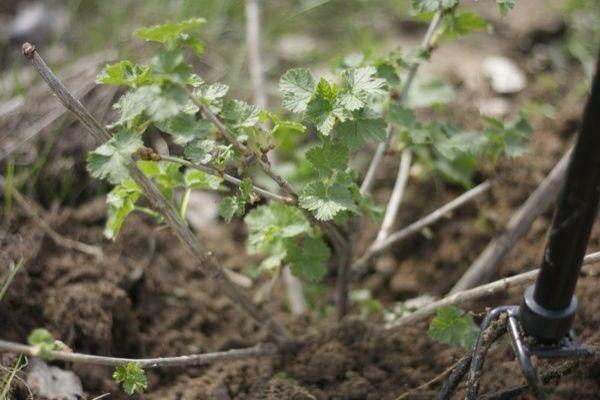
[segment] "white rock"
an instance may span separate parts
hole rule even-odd
[[[71,371],[67,371],[55,366],[48,366],[43,360],[36,358],[31,358],[27,370],[27,377],[26,381],[28,386],[35,395],[36,398],[42,398],[52,400],[76,400],[83,397],[83,390],[80,378]]]
[[[219,196],[212,193],[201,191],[193,191],[190,196],[187,213],[187,219],[193,228],[200,231],[214,224],[218,216],[218,212]]]
[[[492,56],[484,59],[482,63],[482,73],[490,80],[492,88],[495,92],[502,94],[511,94],[516,93],[522,90],[526,87],[526,79],[525,75],[519,67],[512,61],[506,57],[498,56]]]

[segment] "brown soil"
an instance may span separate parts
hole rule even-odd
[[[27,261],[0,305],[1,338],[23,342],[32,328],[45,327],[76,351],[104,355],[143,357],[178,355],[250,346],[268,338],[244,314],[219,293],[212,282],[203,276],[175,237],[141,216],[130,217],[119,240],[112,244],[103,239],[104,199],[95,195],[99,188],[88,182],[83,165],[83,149],[90,144],[60,139],[31,193],[51,210],[53,228],[66,236],[89,243],[101,243],[106,254],[103,261],[58,247],[16,209],[8,230],[0,230],[0,276],[4,276],[9,261],[23,257]],[[313,315],[295,319],[286,311],[282,288],[276,286],[271,303],[272,310],[295,334],[306,335],[306,343],[294,353],[262,360],[252,360],[187,369],[148,370],[149,390],[141,399],[392,399],[438,376],[462,356],[462,352],[434,342],[426,335],[427,323],[416,324],[393,336],[383,336],[381,320],[364,321],[351,316],[340,323]],[[561,107],[555,119],[533,118],[536,133],[531,140],[529,154],[519,159],[502,162],[494,171],[482,165],[480,179],[500,174],[500,181],[491,192],[432,228],[432,237],[418,236],[407,241],[376,262],[372,271],[355,287],[367,287],[386,305],[422,294],[442,295],[451,287],[492,238],[501,232],[510,217],[550,170],[571,142],[581,108],[581,97],[572,97],[572,83],[582,76],[578,68],[567,76],[556,74],[557,87],[550,98],[534,76],[540,70],[524,61],[522,66],[529,74],[530,86],[510,102],[514,113],[532,99],[542,98]],[[463,189],[435,180],[412,177],[399,218],[399,225],[405,225],[460,194]],[[600,358],[577,363],[567,374],[547,387],[551,399],[600,399]],[[218,225],[199,235],[225,267],[238,271],[256,261],[242,252],[245,234],[241,225]],[[526,238],[519,243],[499,269],[497,276],[509,276],[529,269],[539,261],[551,215],[550,211],[536,221]],[[597,295],[600,277],[588,276],[582,278],[577,291],[582,304],[575,326],[583,341],[595,346],[600,340],[600,302]],[[506,338],[489,353],[481,391],[495,391],[523,383]],[[111,378],[112,371],[103,367],[62,364],[79,375],[90,398],[110,391],[114,399],[126,398]],[[77,206],[54,207],[46,189],[60,181],[56,165],[73,164]],[[482,94],[463,87],[452,107],[452,117],[467,126],[480,119],[471,98]],[[397,157],[389,156],[375,197],[383,203],[391,191]],[[519,291],[471,305],[469,309],[479,316],[488,307],[519,302]],[[529,56],[504,43],[514,38],[506,26],[492,50],[528,60]],[[365,220],[366,228],[357,239],[355,253],[360,254],[377,229]],[[411,399],[433,399],[440,384],[411,394]],[[600,229],[596,228],[590,244],[590,251],[599,246]],[[2,366],[11,366],[15,359],[5,355],[0,360]],[[323,308],[330,298],[318,299]],[[27,398],[23,387],[18,398]],[[66,126],[67,135],[78,136]],[[564,98],[578,99],[565,105]],[[549,367],[541,363],[540,371]]]

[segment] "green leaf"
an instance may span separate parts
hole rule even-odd
[[[459,4],[459,0],[413,0],[412,4],[414,9],[420,12],[433,12],[447,10],[452,8]]]
[[[221,203],[219,209],[219,214],[226,222],[230,222],[234,216],[243,216],[246,209],[246,204],[250,203],[254,201],[253,194],[253,181],[249,178],[244,178],[240,183],[238,196],[229,196],[224,198]]]
[[[474,322],[472,316],[455,307],[449,306],[445,307],[441,307],[436,310],[436,315],[431,321],[428,332],[431,338],[442,343],[457,347],[462,347],[469,350],[473,345],[479,333],[479,328]]]
[[[223,169],[226,163],[233,158],[234,153],[232,145],[222,145],[211,139],[195,141],[187,145],[184,150],[185,157],[189,160],[196,163],[205,164],[209,163],[216,167],[216,168]]]
[[[488,22],[476,13],[468,11],[463,13],[450,13],[444,20],[444,24],[442,28],[442,34],[445,39],[453,39],[474,32],[491,32],[491,27]]]
[[[348,120],[338,125],[335,129],[335,138],[348,147],[352,152],[358,149],[367,142],[379,142],[385,140],[386,136],[386,131],[387,123],[381,118],[372,119],[366,117],[361,114],[357,114],[353,120]]]
[[[30,345],[36,347],[38,353],[41,358],[48,361],[52,359],[52,351],[56,350],[57,347],[54,339],[51,333],[47,330],[43,328],[36,328],[29,335],[27,340]]]
[[[184,179],[186,188],[192,189],[203,190],[216,190],[220,189],[223,179],[220,177],[214,175],[208,174],[202,171],[193,169],[188,169],[184,175]]]
[[[453,88],[441,80],[436,79],[428,80],[417,78],[406,98],[404,105],[410,108],[425,108],[435,105],[448,103],[454,100],[455,96],[455,92]]]
[[[133,88],[152,82],[152,77],[148,67],[135,65],[130,61],[125,60],[114,64],[105,66],[105,67],[96,78],[96,82],[100,84],[111,85],[126,85]]]
[[[243,101],[237,100],[229,100],[224,104],[222,115],[225,123],[232,128],[247,128],[254,127],[259,121],[260,115],[260,111],[256,106],[250,105]]]
[[[172,49],[177,46],[187,46],[192,48],[197,54],[201,54],[203,50],[202,44],[197,40],[192,38],[187,32],[197,29],[206,22],[204,18],[192,18],[176,23],[168,22],[164,24],[138,29],[133,34],[145,40],[164,44],[167,49]]]
[[[510,10],[514,9],[514,8],[516,4],[516,0],[496,0],[496,2],[499,8],[499,10],[502,16],[506,16]]]
[[[119,184],[129,177],[129,168],[132,163],[132,154],[136,152],[143,144],[141,138],[137,135],[127,130],[122,129],[113,136],[110,140],[89,153],[87,157],[88,167],[89,172],[95,177],[101,179],[105,179],[114,184]]]
[[[313,282],[320,281],[327,272],[326,263],[332,253],[329,248],[321,238],[307,236],[302,241],[301,246],[294,241],[288,241],[286,246],[287,256],[292,274],[300,278]]]
[[[338,90],[336,86],[331,84],[326,80],[322,78],[318,84],[313,95],[307,105],[306,114],[307,119],[315,124],[318,130],[324,135],[329,135],[335,124],[336,118],[340,118],[339,110],[336,109],[338,104]]]
[[[321,146],[314,147],[307,151],[306,157],[319,175],[330,176],[334,170],[344,170],[348,167],[349,157],[348,148],[340,143],[335,143],[330,140],[325,140]]]
[[[188,99],[184,90],[176,85],[167,83],[161,87],[157,85],[144,86],[123,95],[115,105],[114,108],[120,110],[121,116],[114,125],[120,125],[130,121],[143,114],[151,121],[159,122],[175,116],[181,112],[188,103]]]
[[[306,111],[309,102],[313,94],[315,87],[315,80],[308,70],[301,68],[289,69],[280,79],[279,84],[279,89],[283,95],[282,104],[284,108],[292,112],[299,113]]]
[[[243,215],[244,209],[240,202],[236,196],[230,196],[223,198],[219,206],[219,214],[227,223],[231,222],[232,218],[237,215]]]
[[[156,126],[162,131],[172,135],[176,144],[184,146],[197,139],[205,138],[213,125],[205,119],[197,120],[194,115],[182,113],[173,117],[157,123]]]
[[[193,93],[194,97],[202,104],[209,107],[215,113],[220,113],[222,109],[223,105],[223,97],[227,94],[229,90],[228,86],[217,82],[212,84],[208,85],[203,82],[197,86]]]
[[[266,252],[271,254],[283,251],[283,240],[312,232],[312,228],[303,213],[298,208],[279,203],[272,202],[267,205],[263,205],[256,208],[249,212],[244,219],[249,233],[247,247],[249,253],[254,254]]]
[[[368,98],[372,96],[380,96],[384,95],[385,80],[376,76],[378,70],[371,66],[366,67],[346,69],[342,74],[342,89],[344,92],[341,97],[340,102],[344,108],[350,111],[354,111],[363,108],[366,104]]]
[[[126,394],[130,395],[143,393],[147,389],[148,385],[147,378],[145,372],[139,364],[134,362],[130,362],[125,365],[117,366],[113,374],[113,378],[117,383],[121,383]]]
[[[469,131],[470,132],[459,133],[448,138],[437,140],[433,143],[435,148],[441,155],[451,160],[452,160],[464,155],[472,155],[478,157],[485,154],[489,145],[489,140],[486,136],[479,132]]]
[[[348,174],[338,173],[329,179],[319,179],[308,184],[301,193],[299,201],[300,206],[308,210],[312,211],[317,219],[325,221],[333,219],[339,213],[345,211],[358,212],[350,187],[353,183],[351,178]]]
[[[135,209],[135,205],[142,193],[138,185],[131,179],[127,179],[121,184],[116,186],[108,193],[106,201],[108,208],[108,216],[104,231],[104,235],[109,239],[113,240],[118,236],[125,218]],[[148,165],[156,165],[157,163],[153,162]]]

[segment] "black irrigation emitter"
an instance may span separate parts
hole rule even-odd
[[[531,391],[537,399],[544,399],[545,395],[531,358],[580,358],[593,356],[592,350],[577,343],[572,325],[578,306],[574,292],[597,210],[600,192],[600,59],[599,55],[596,73],[585,109],[578,139],[570,159],[565,182],[560,194],[536,283],[525,290],[521,304],[496,308],[489,312],[482,322],[480,334],[473,350],[468,371],[466,400],[473,400],[477,397],[484,359],[490,344],[502,335],[488,333],[495,323],[508,334],[519,365]],[[462,369],[456,369],[444,386],[438,398],[443,399],[450,396],[467,370],[467,364],[463,364]]]

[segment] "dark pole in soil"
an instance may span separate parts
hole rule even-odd
[[[551,342],[557,342],[567,334],[571,327],[577,308],[577,302],[574,293],[580,269],[596,214],[600,193],[600,157],[597,153],[600,149],[600,77],[597,71],[584,113],[580,133],[571,157],[566,180],[561,192],[536,284],[526,289],[519,318],[526,333],[540,340]]]

